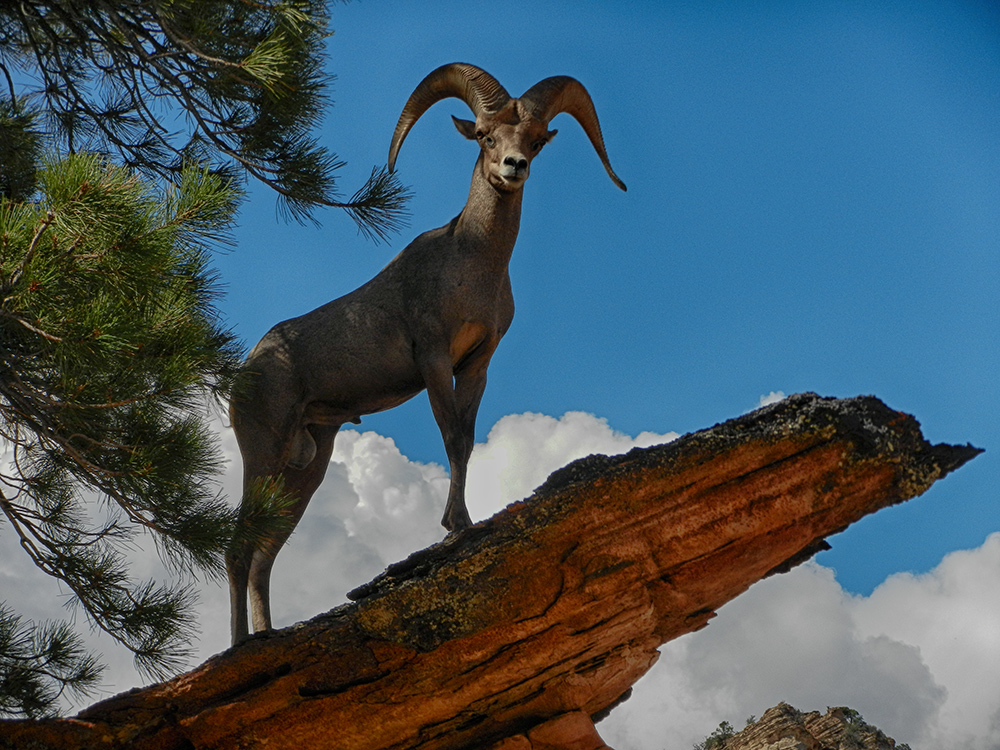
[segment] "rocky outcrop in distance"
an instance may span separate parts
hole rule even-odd
[[[615,456],[590,456],[555,472],[530,498],[397,564],[351,594],[353,601],[291,628],[258,635],[174,679],[107,699],[69,719],[0,722],[0,748],[219,750],[236,748],[374,750],[599,750],[605,746],[593,724],[629,695],[632,686],[656,661],[660,644],[705,626],[719,607],[765,576],[785,571],[828,546],[824,540],[867,514],[915,496],[980,452],[971,446],[932,445],[923,439],[917,421],[870,396],[842,400],[802,394],[666,444]]]
[[[827,708],[826,713],[800,711],[785,702],[765,711],[761,718],[739,732],[727,737],[728,733],[717,730],[700,746],[702,750],[909,750],[908,745],[898,743],[880,730],[864,721],[858,712],[846,707]]]

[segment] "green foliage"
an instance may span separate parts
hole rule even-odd
[[[35,80],[24,95],[45,114],[44,128],[54,147],[74,153],[87,150],[118,155],[125,165],[174,180],[188,162],[209,163],[232,176],[239,169],[275,189],[293,218],[309,217],[319,204],[345,208],[367,235],[379,238],[400,226],[407,192],[391,174],[376,169],[368,183],[347,202],[339,201],[335,173],[344,163],[316,142],[313,135],[328,105],[329,75],[324,72],[326,40],[330,34],[325,0],[162,0],[158,2],[46,0],[22,0],[0,4],[0,69],[6,77],[12,103],[15,99],[15,76]]]
[[[35,189],[36,169],[40,154],[40,136],[35,125],[36,115],[12,96],[9,100],[0,98],[0,196],[16,200],[25,200],[33,194]]]
[[[139,671],[161,677],[181,664],[192,627],[192,592],[184,586],[132,580],[125,557],[141,532],[149,532],[164,560],[180,573],[222,573],[224,552],[286,524],[287,498],[279,485],[257,487],[241,516],[219,498],[213,478],[219,467],[205,402],[228,393],[241,358],[233,337],[220,323],[215,306],[219,287],[207,261],[212,247],[226,241],[239,198],[233,177],[250,174],[274,189],[293,218],[311,217],[317,205],[344,207],[367,235],[380,239],[399,225],[407,192],[382,169],[346,203],[339,200],[334,176],[342,162],[312,138],[326,106],[329,77],[323,70],[328,16],[324,0],[160,0],[154,3],[125,0],[21,0],[0,5],[0,452],[0,531],[12,533],[36,566],[63,582],[88,620],[134,652]],[[26,623],[8,609],[0,608],[0,714],[35,716],[51,713],[59,696],[92,688],[100,669],[67,625]],[[42,164],[41,153],[70,154]]]
[[[849,726],[859,727],[863,728],[868,726],[863,717],[857,710],[844,706],[835,708],[843,714],[846,722]]]
[[[238,525],[235,535],[237,542],[244,541],[257,547],[269,541],[276,532],[290,530],[294,525],[290,515],[286,513],[297,500],[285,492],[283,477],[266,476],[254,479],[244,489],[238,513]]]
[[[839,745],[846,750],[864,747],[866,736],[874,737],[876,744],[888,743],[888,738],[881,730],[865,721],[862,715],[857,710],[844,706],[833,708],[832,710],[841,712],[845,719],[845,728]],[[909,746],[905,744],[895,746],[901,750],[909,750]]]
[[[694,745],[692,750],[708,750],[725,748],[725,742],[736,734],[734,727],[727,721],[722,721],[714,731],[700,743]]]
[[[88,695],[99,679],[101,670],[95,659],[85,653],[78,638],[67,625],[46,623],[40,626],[27,625],[7,607],[0,605],[0,713],[27,718],[37,718],[50,715],[59,697],[67,690],[80,695]]]
[[[163,558],[177,570],[221,573],[228,546],[280,521],[281,493],[266,495],[249,526],[219,497],[212,477],[219,468],[217,448],[207,424],[209,397],[227,393],[242,356],[231,333],[220,326],[214,305],[219,291],[207,264],[210,248],[225,238],[240,194],[207,170],[185,169],[174,187],[162,193],[130,171],[90,154],[47,163],[38,173],[39,203],[0,199],[0,439],[11,460],[0,467],[0,514],[36,566],[65,584],[90,621],[133,651],[138,669],[159,677],[180,666],[190,636],[192,596],[186,586],[131,580],[125,556],[139,529],[151,531]],[[7,613],[0,620],[0,711],[40,714],[65,687],[87,686],[96,667],[63,628],[37,627],[32,635]]]

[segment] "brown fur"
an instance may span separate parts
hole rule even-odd
[[[294,502],[289,512],[293,522],[286,533],[271,536],[265,544],[236,546],[227,557],[232,610],[231,629],[234,644],[247,636],[247,587],[256,632],[270,628],[269,581],[273,560],[324,477],[338,428],[365,415],[394,407],[426,389],[450,461],[451,483],[442,525],[455,532],[471,524],[464,498],[467,463],[474,444],[475,422],[490,360],[515,313],[507,267],[518,234],[523,187],[533,158],[556,132],[547,130],[548,119],[538,119],[518,99],[509,99],[496,111],[478,111],[475,122],[455,119],[457,130],[481,146],[464,210],[445,226],[420,234],[371,281],[349,294],[273,327],[250,353],[230,413],[244,462],[244,487],[263,477],[280,477]],[[473,73],[492,82],[501,102],[506,93],[487,73],[457,64],[434,71],[414,92],[394,136],[389,167],[409,127],[429,105],[425,97],[415,117],[403,122],[413,102],[444,74],[453,88]],[[444,97],[436,90],[430,93],[430,103]],[[597,151],[614,178],[603,152]],[[445,96],[460,96],[452,87]],[[464,96],[475,110],[479,103]]]

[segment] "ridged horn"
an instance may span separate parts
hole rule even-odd
[[[608,159],[598,118],[592,100],[583,85],[574,78],[566,76],[555,76],[543,80],[534,85],[520,97],[521,104],[537,118],[547,123],[558,114],[564,112],[570,114],[578,121],[585,131],[613,182],[623,191],[627,190],[626,186],[614,172]]]
[[[398,152],[409,131],[422,114],[434,104],[443,99],[452,97],[462,99],[478,118],[479,114],[495,112],[502,108],[510,99],[508,92],[492,76],[476,66],[463,63],[451,63],[439,67],[424,78],[410,96],[400,116],[392,138],[388,160],[388,171],[393,171]]]

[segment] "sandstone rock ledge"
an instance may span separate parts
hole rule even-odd
[[[659,644],[705,626],[716,609],[770,573],[783,572],[826,546],[823,539],[873,511],[912,498],[981,451],[970,446],[929,445],[912,417],[893,411],[872,396],[838,401],[806,393],[667,444],[614,457],[592,456],[557,471],[528,499],[400,563],[351,595],[355,601],[288,629],[257,636],[177,678],[98,703],[69,720],[0,723],[0,747],[183,749],[264,748],[412,749],[595,750],[605,747],[592,724],[628,694],[631,686],[655,661]]]

